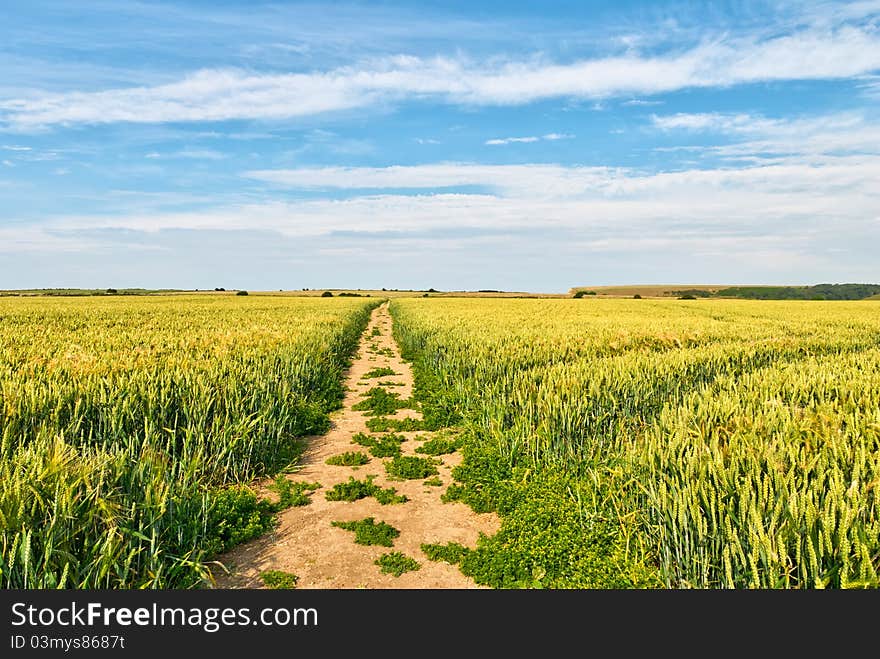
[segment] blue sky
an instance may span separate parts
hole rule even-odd
[[[287,289],[324,287],[476,289],[563,291],[574,285],[626,283],[761,283],[880,282],[880,0],[852,2],[387,2],[381,3],[32,1],[5,11],[0,27],[0,288],[57,286]]]

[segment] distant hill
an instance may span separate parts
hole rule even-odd
[[[702,298],[728,298],[774,300],[861,300],[875,297],[880,298],[880,284],[820,284],[808,286],[774,286],[770,285],[752,286],[686,285],[650,285],[578,287],[569,290],[572,295],[580,291],[599,296],[630,297],[637,295],[644,297],[677,297],[688,296]]]
[[[24,297],[37,296],[60,297],[97,296],[118,295],[151,295],[181,292],[181,289],[170,289],[116,288],[98,289],[56,288],[50,289],[18,289],[0,290],[0,297],[9,296],[19,296]]]
[[[719,290],[730,287],[727,285],[714,285],[666,284],[664,285],[634,285],[612,286],[601,286],[587,287],[581,286],[570,289],[569,294],[573,295],[578,291],[592,292],[599,296],[620,297],[631,297],[638,294],[643,297],[678,297],[683,290],[692,291],[701,291],[705,296]]]

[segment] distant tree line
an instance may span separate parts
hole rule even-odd
[[[729,297],[750,299],[779,300],[858,300],[880,294],[880,284],[819,284],[811,286],[778,286],[732,287],[720,290],[715,293],[715,297]]]

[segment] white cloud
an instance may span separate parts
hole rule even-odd
[[[612,170],[602,167],[566,167],[558,165],[490,165],[452,162],[417,166],[395,166],[375,168],[361,167],[330,167],[277,170],[258,170],[246,172],[242,176],[283,186],[304,189],[438,189],[467,186],[484,187],[515,197],[531,195],[546,197],[565,197],[579,194],[591,188],[599,188],[610,180]]]
[[[664,130],[681,129],[699,131],[713,131],[731,133],[758,135],[801,135],[823,131],[848,131],[865,124],[864,116],[860,113],[843,113],[806,118],[784,118],[774,119],[747,113],[730,114],[716,113],[679,113],[665,116],[651,115],[654,125]]]
[[[426,145],[424,144],[431,145],[435,145],[442,143],[438,140],[430,138],[415,138],[416,143]]]
[[[148,159],[197,159],[218,160],[223,159],[227,156],[219,151],[207,149],[186,149],[178,151],[164,154],[156,152],[147,153],[144,157]]]
[[[43,226],[19,226],[12,228],[6,228],[0,227],[0,253],[45,252],[88,252],[98,248],[98,243],[68,232],[56,233],[51,228]]]
[[[170,157],[192,159],[202,159],[215,160],[224,159],[226,155],[218,151],[207,149],[190,149],[188,150],[183,150],[170,154]]]
[[[740,156],[776,154],[784,155],[788,154],[813,155],[841,153],[861,153],[880,154],[880,124],[868,121],[862,113],[847,112],[806,118],[767,118],[760,115],[707,113],[681,113],[663,116],[652,115],[653,125],[662,130],[671,132],[681,130],[693,132],[719,133],[729,137],[741,138],[739,142],[707,147],[664,147],[660,149],[689,149],[708,152],[725,156]]]
[[[13,167],[15,166],[13,162],[9,160],[3,160],[2,163],[5,166],[9,167]]]
[[[511,137],[490,139],[484,142],[485,145],[505,145],[513,143],[533,143],[543,140],[548,141],[552,141],[575,138],[574,135],[558,133],[551,133],[540,136]]]
[[[627,106],[650,106],[659,105],[663,104],[663,101],[650,100],[638,99],[631,99],[622,103],[622,105]]]
[[[0,118],[13,129],[25,130],[60,124],[94,124],[116,122],[214,121],[245,118],[270,119],[301,117],[409,99],[434,99],[441,102],[476,105],[511,105],[561,97],[599,99],[622,95],[662,93],[690,87],[711,87],[780,80],[833,79],[860,77],[880,69],[880,34],[871,25],[861,28],[844,25],[838,28],[810,29],[769,39],[745,38],[716,40],[682,51],[650,56],[629,52],[623,55],[558,64],[542,60],[474,62],[463,58],[398,56],[333,70],[285,74],[255,74],[237,70],[200,70],[174,83],[91,92],[73,92],[0,100]]]
[[[715,113],[679,113],[672,115],[660,116],[652,115],[652,121],[655,126],[663,130],[673,130],[680,129],[700,131],[709,130],[728,131],[732,129],[740,130],[748,127],[751,117],[747,114],[727,115]]]
[[[4,145],[2,148],[9,151],[18,151],[23,152],[32,151],[31,147],[14,145]]]
[[[524,137],[513,137],[489,139],[484,142],[485,145],[505,145],[513,143],[533,143],[539,141],[540,137],[530,136]]]
[[[880,157],[854,156],[830,160],[822,165],[790,164],[734,169],[694,170],[645,175],[636,172],[539,165],[484,166],[478,165],[440,165],[384,168],[350,168],[341,173],[332,168],[284,173],[291,184],[320,186],[342,180],[377,188],[426,187],[472,184],[491,186],[494,194],[377,194],[344,199],[319,199],[295,202],[252,203],[191,212],[69,217],[45,222],[45,229],[55,235],[99,229],[122,229],[151,232],[170,229],[274,232],[295,237],[321,236],[339,232],[397,232],[409,234],[427,231],[459,232],[467,230],[513,231],[558,230],[585,232],[609,238],[626,231],[664,235],[673,232],[747,235],[817,236],[868,235],[879,240],[880,203],[875,184],[880,178]]]

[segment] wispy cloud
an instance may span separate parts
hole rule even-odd
[[[627,106],[649,106],[662,105],[664,101],[654,100],[635,99],[631,99],[622,103],[622,105]]]
[[[117,122],[219,121],[233,119],[277,119],[310,116],[414,98],[433,98],[439,102],[476,105],[515,105],[553,98],[601,98],[662,93],[690,87],[714,87],[767,81],[852,78],[880,70],[880,34],[875,28],[844,25],[836,28],[810,29],[762,40],[754,38],[722,39],[700,44],[688,50],[658,55],[627,54],[560,64],[537,59],[480,62],[460,57],[434,57],[398,56],[330,70],[287,74],[255,74],[238,70],[201,70],[169,84],[89,92],[73,92],[0,100],[1,121],[12,129],[25,130],[61,124],[95,124]]]
[[[492,165],[453,162],[427,165],[378,167],[330,167],[275,170],[261,170],[245,172],[243,176],[281,186],[303,189],[437,189],[463,187],[485,187],[511,196],[532,195],[563,197],[579,194],[590,188],[599,188],[613,178],[609,169],[602,167],[567,167],[559,165],[528,164],[524,165]]]
[[[314,262],[319,249],[331,250],[318,257],[356,259],[356,268],[344,276],[361,281],[368,269],[394,266],[385,276],[400,277],[401,268],[424,269],[432,279],[479,261],[474,283],[502,275],[511,257],[542,259],[545,268],[558,272],[562,289],[584,275],[584,261],[613,278],[673,276],[680,281],[705,280],[705,272],[720,280],[755,281],[791,277],[806,280],[876,280],[877,270],[870,248],[880,240],[880,202],[875,185],[880,176],[880,156],[827,157],[819,163],[795,162],[738,168],[695,169],[646,175],[638,170],[547,165],[485,165],[460,163],[374,168],[319,168],[249,173],[253,177],[296,188],[349,190],[356,196],[335,199],[333,194],[292,201],[236,201],[193,210],[134,210],[124,205],[114,213],[85,213],[48,219],[8,236],[0,228],[0,252],[102,252],[124,241],[145,245],[218,244],[248,263],[247,267],[225,266],[221,273],[246,272],[275,250],[309,260],[308,271],[320,270],[315,280],[338,275],[342,261]],[[486,192],[466,194],[449,191],[450,186],[481,186]],[[395,189],[426,188],[432,193],[398,194]],[[205,268],[212,267],[202,251],[177,253],[203,259]],[[532,273],[519,285],[536,286]],[[368,245],[366,253],[347,252]]]
[[[10,145],[6,145],[2,146],[3,150],[19,152],[23,152],[32,151],[31,147],[26,146]]]
[[[582,199],[624,200],[642,196],[664,198],[671,193],[683,195],[681,204],[686,205],[703,194],[709,202],[724,190],[730,193],[801,193],[811,198],[843,188],[870,190],[866,187],[872,176],[880,175],[880,155],[828,158],[818,163],[796,161],[740,168],[702,169],[646,174],[619,168],[570,166],[538,164],[508,165],[488,165],[468,163],[452,163],[374,168],[364,167],[334,167],[255,171],[243,173],[247,177],[297,189],[437,189],[456,187],[484,187],[500,197],[521,201],[525,198],[557,201]]]
[[[880,154],[880,124],[870,120],[861,112],[846,112],[811,117],[773,118],[745,113],[732,114],[712,113],[680,113],[663,116],[652,115],[652,122],[655,127],[667,132],[682,131],[702,133],[716,133],[739,141],[717,145],[684,147],[697,151],[708,151],[716,154],[733,156],[753,154],[814,154],[859,153]]]
[[[496,138],[487,140],[483,143],[486,145],[505,145],[513,143],[531,143],[538,142],[541,138],[534,136],[527,136],[523,137],[516,137]]]
[[[550,141],[554,141],[574,138],[574,135],[558,133],[551,133],[540,136],[512,137],[489,139],[484,142],[485,145],[505,145],[513,143],[534,143],[543,140]]]
[[[149,152],[144,157],[148,159],[185,159],[208,160],[220,160],[226,158],[225,154],[219,151],[208,149],[186,149],[167,153]]]

